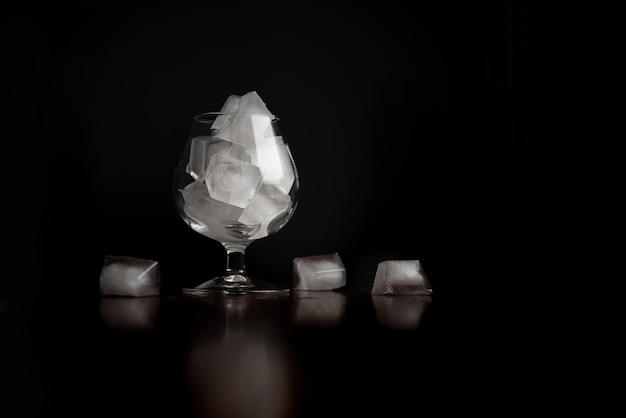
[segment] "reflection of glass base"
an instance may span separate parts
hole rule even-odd
[[[212,294],[290,294],[290,288],[280,288],[264,281],[239,274],[220,276],[207,281],[193,288],[182,288],[183,295],[194,296],[204,296]]]

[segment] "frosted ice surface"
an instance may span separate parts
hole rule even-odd
[[[282,142],[282,138],[272,136],[270,137],[256,139],[256,147],[251,152],[251,162],[260,168],[264,176],[264,180],[267,182],[272,182],[276,183],[283,177],[282,162],[280,154],[286,152],[282,149],[278,149]]]
[[[297,257],[293,259],[293,290],[331,290],[343,287],[346,283],[346,273],[344,265],[338,253],[333,253],[320,255]]]
[[[240,96],[236,95],[230,95],[225,102],[221,108],[220,113],[230,113],[227,115],[218,115],[215,120],[211,127],[213,129],[219,130],[229,125],[234,115],[237,111],[239,107]]]
[[[272,121],[274,117],[256,91],[251,91],[240,97],[233,95],[229,96],[222,108],[222,112],[232,112],[232,114],[218,116],[212,126],[212,128],[217,130],[215,136],[222,139],[238,143],[250,147],[254,146],[255,139],[273,135],[274,131],[272,125]]]
[[[220,113],[236,113],[238,110],[241,97],[238,95],[234,95],[234,94],[229,96],[223,105],[220,111]]]
[[[223,202],[212,198],[206,186],[203,182],[193,182],[180,191],[183,197],[184,203],[184,211],[188,217],[202,224],[209,225],[216,223],[231,223],[236,221],[244,210],[240,207]]]
[[[239,160],[213,154],[210,158],[205,177],[205,181],[210,195],[213,199],[242,208],[246,208],[249,204],[261,180],[261,172],[257,167]]]
[[[239,101],[239,106],[238,111],[242,113],[251,114],[268,115],[272,115],[264,102],[256,91],[251,91],[243,95],[242,95]]]
[[[186,171],[196,180],[203,178],[209,163],[209,156],[217,155],[220,160],[230,160],[235,159],[247,163],[251,163],[251,157],[243,146],[229,141],[217,140],[210,136],[199,136],[192,139],[190,146],[190,153],[189,164]]]
[[[180,191],[189,224],[197,232],[217,238],[216,234],[231,240],[234,233],[238,239],[261,238],[281,228],[291,215],[296,203],[290,193],[298,180],[289,148],[275,130],[272,122],[274,117],[256,91],[251,91],[242,96],[229,95],[220,112],[226,112],[213,122],[211,135],[192,138],[189,163],[187,170],[195,181]]]
[[[256,224],[268,223],[278,215],[283,212],[289,209],[291,204],[291,197],[275,187],[271,185],[262,185],[257,190],[251,200],[247,208],[245,208],[239,220],[242,223],[251,225]]]
[[[284,142],[281,136],[271,136],[263,138],[256,139],[256,147],[251,154],[251,162],[260,168],[263,178],[264,183],[275,185],[283,191],[283,193],[288,194],[295,180],[296,174],[291,162],[291,156],[289,148]]]
[[[129,296],[138,297],[160,295],[160,270],[158,262],[140,258],[124,256],[115,256],[107,255],[105,257],[99,280],[100,284],[100,293],[104,296]]]
[[[216,137],[241,144],[249,148],[253,147],[256,139],[270,136],[274,134],[271,117],[264,115],[252,115],[236,114],[231,118],[230,123],[219,129],[215,134]]]
[[[415,295],[431,295],[432,289],[419,260],[386,260],[379,263],[377,269],[371,292],[371,294],[376,295],[410,294]]]
[[[214,140],[207,144],[207,151],[208,155],[213,156],[221,161],[236,160],[247,163],[251,163],[252,160],[250,155],[242,145],[223,140],[213,139]]]

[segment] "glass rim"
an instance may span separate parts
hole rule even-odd
[[[199,122],[209,122],[204,118],[212,120],[219,116],[232,116],[236,115],[249,116],[264,116],[268,117],[273,120],[277,121],[280,119],[275,115],[271,114],[257,113],[231,112],[209,111],[211,112],[204,112],[196,115],[192,118]]]

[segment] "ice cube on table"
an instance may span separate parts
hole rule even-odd
[[[330,291],[303,291],[294,292],[295,321],[298,325],[309,326],[333,326],[339,324],[343,318],[346,310],[346,299],[344,294],[340,292]]]
[[[384,260],[378,264],[371,292],[374,295],[393,295],[397,294],[416,295],[429,295],[433,292],[427,277],[419,260]]]
[[[151,260],[127,256],[116,256],[109,255],[105,256],[99,279],[100,285],[100,293],[104,296],[129,296],[133,297],[154,296],[160,294],[160,268],[158,262]]]
[[[343,263],[338,253],[336,253],[297,257],[293,259],[293,290],[333,290],[345,286],[346,282],[346,271]]]

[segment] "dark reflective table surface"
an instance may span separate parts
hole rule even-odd
[[[512,386],[525,363],[521,356],[513,362],[510,353],[514,342],[511,321],[495,328],[493,319],[502,314],[486,307],[477,295],[457,299],[435,294],[431,296],[376,296],[338,291],[294,292],[286,296],[257,296],[221,295],[213,297],[169,296],[134,298],[112,297],[48,300],[36,317],[38,326],[30,333],[13,332],[4,345],[5,416],[48,416],[57,412],[67,416],[133,416],[285,418],[290,417],[357,416],[374,413],[384,417],[409,417],[448,413],[462,404],[466,411],[491,411],[495,403],[510,399],[509,405],[521,405]],[[1,318],[8,331],[13,317],[9,309]]]

